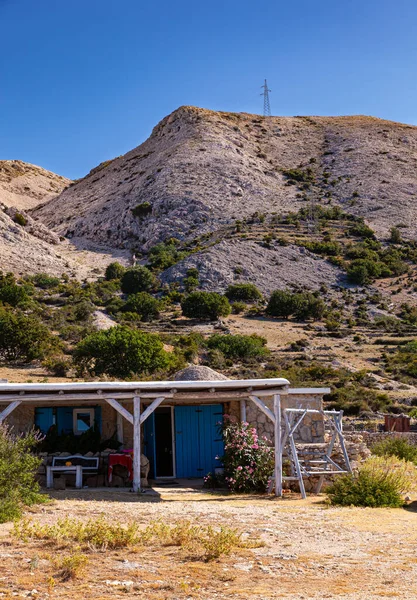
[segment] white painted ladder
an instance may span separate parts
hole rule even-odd
[[[283,412],[284,416],[284,429],[281,433],[282,454],[287,456],[290,462],[290,468],[291,474],[282,478],[284,480],[298,481],[302,498],[307,498],[303,479],[319,475],[319,479],[314,493],[320,493],[326,475],[342,474],[352,472],[344,438],[342,425],[343,411],[294,408],[284,408]],[[300,458],[300,451],[294,437],[297,430],[301,425],[305,416],[311,414],[321,414],[325,423],[329,425],[332,433],[330,440],[322,450],[318,444],[302,444],[306,456],[314,456],[310,459]],[[336,441],[338,441],[342,452],[344,465],[338,464],[331,458]],[[272,477],[269,486],[269,491],[273,490],[274,477]]]

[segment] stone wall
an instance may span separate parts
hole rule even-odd
[[[307,414],[304,418],[302,423],[295,433],[294,438],[298,441],[308,443],[320,443],[324,441],[324,427],[323,416],[319,414]],[[266,436],[272,444],[274,440],[274,426],[271,420],[250,400],[246,400],[246,419],[252,426],[256,428],[260,436]],[[307,408],[319,410],[323,408],[323,400],[321,394],[290,394],[281,396],[281,404],[282,408]],[[236,419],[240,420],[240,401],[234,401],[226,404],[225,411]],[[265,405],[273,411],[273,398],[263,398]]]
[[[417,446],[417,432],[361,432],[364,441],[368,447],[368,448],[372,448],[373,445],[379,442],[394,438],[401,438],[407,440],[408,443],[414,446]]]
[[[5,423],[9,426],[13,428],[17,432],[24,432],[29,430],[33,427],[34,423],[34,418],[35,410],[34,406],[30,406],[26,404],[21,404],[6,418]],[[6,408],[10,402],[0,405],[0,412]]]

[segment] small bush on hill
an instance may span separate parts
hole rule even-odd
[[[399,438],[388,438],[376,444],[372,447],[372,453],[378,456],[394,456],[400,459],[412,462],[417,465],[417,447],[410,444],[407,440],[397,437]]]
[[[400,229],[397,227],[392,227],[390,230],[390,236],[389,241],[394,244],[400,244],[402,241],[402,237]]]
[[[123,311],[137,313],[142,321],[152,321],[159,318],[159,301],[150,294],[146,292],[140,292],[130,296],[123,308]]]
[[[21,517],[23,507],[45,501],[45,496],[40,495],[39,486],[35,478],[41,459],[32,454],[32,450],[40,440],[32,430],[24,436],[15,434],[4,425],[0,425],[0,524]]]
[[[363,387],[359,382],[354,382],[350,384],[340,382],[336,382],[342,387],[336,387],[327,397],[329,403],[328,406],[330,409],[343,410],[346,415],[357,415],[364,411],[388,411],[392,405],[392,401],[387,394],[379,391]]]
[[[129,378],[136,374],[151,373],[164,368],[168,365],[168,356],[158,335],[141,332],[125,326],[117,326],[104,331],[99,331],[88,336],[78,344],[74,351],[74,361],[81,372],[87,372],[97,376],[105,374],[117,378]]]
[[[134,294],[138,292],[149,292],[157,287],[157,280],[154,274],[146,268],[141,266],[137,266],[126,270],[122,276],[121,281],[121,289],[124,294]]]
[[[163,243],[160,243],[150,249],[148,257],[148,261],[152,269],[159,271],[164,270],[175,264],[187,256],[186,252],[178,250],[178,240],[172,238]]]
[[[413,464],[393,457],[371,457],[362,464],[358,472],[352,475],[346,475],[338,476],[330,487],[326,491],[331,503],[335,505],[373,507],[401,507],[404,503],[404,494],[412,490],[416,484],[416,470]]]
[[[299,320],[311,319],[316,320],[320,319],[323,315],[325,311],[325,304],[323,300],[310,292],[301,292],[293,293],[286,290],[277,290],[272,293],[266,309],[268,315],[287,318],[293,316]]]
[[[234,301],[239,301],[256,302],[263,299],[262,294],[258,288],[254,284],[250,283],[238,283],[236,284],[229,285],[225,293],[225,295],[229,300]]]
[[[215,292],[191,292],[181,303],[183,315],[189,318],[204,320],[215,320],[222,316],[226,316],[230,314],[231,308],[227,298]]]
[[[107,267],[105,271],[105,279],[108,281],[119,279],[121,279],[124,274],[126,270],[124,266],[118,262],[111,262]]]
[[[57,277],[51,276],[46,273],[38,273],[27,278],[27,280],[34,284],[37,287],[43,289],[49,289],[56,288],[60,283],[60,279]]]
[[[350,226],[349,233],[352,235],[364,238],[373,239],[375,239],[375,235],[373,230],[361,220],[360,220],[351,227]]]
[[[147,216],[152,213],[152,205],[148,202],[143,202],[143,203],[136,205],[131,211],[133,215],[133,216],[141,218]]]
[[[243,359],[259,357],[267,355],[270,352],[266,346],[266,339],[256,334],[250,335],[230,335],[214,334],[207,339],[207,348],[220,350],[226,358],[237,359]]]
[[[233,314],[240,314],[246,310],[248,308],[246,303],[241,301],[236,301],[238,302],[233,302],[231,305],[231,310]]]
[[[11,306],[15,307],[24,302],[28,300],[28,295],[26,287],[22,285],[17,285],[15,276],[11,273],[7,273],[5,276],[1,271],[0,273],[0,303],[7,304]]]
[[[22,214],[18,212],[16,212],[13,219],[15,223],[16,223],[24,227],[27,223],[27,218]]]
[[[381,263],[368,259],[355,259],[349,264],[347,271],[348,278],[350,282],[359,285],[366,285],[370,283],[375,279],[381,276]]]
[[[398,378],[402,376],[404,380],[410,378],[414,379],[417,378],[417,341],[415,340],[402,346],[398,347],[394,354],[386,356],[386,370],[390,373]]]
[[[0,307],[0,360],[11,361],[15,361],[19,360],[30,361],[39,358],[44,358],[51,346],[53,339],[47,328],[35,317],[30,315],[26,315],[19,311],[13,311]]]

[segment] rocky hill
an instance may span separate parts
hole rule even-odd
[[[57,233],[83,245],[99,244],[145,255],[156,244],[175,237],[190,256],[163,275],[165,282],[182,278],[188,267],[197,266],[202,274],[201,285],[207,289],[221,289],[236,276],[236,268],[266,292],[297,280],[311,287],[339,283],[343,277],[340,270],[304,249],[284,249],[274,241],[267,252],[258,246],[265,235],[275,238],[282,233],[279,227],[262,228],[262,224],[281,221],[283,215],[301,210],[313,213],[317,207],[340,207],[345,214],[363,217],[381,240],[386,239],[391,227],[399,225],[404,239],[413,239],[417,232],[417,128],[370,117],[260,117],[255,115],[217,112],[191,107],[181,107],[158,124],[147,141],[125,155],[101,164],[82,179],[66,188],[60,195],[33,210],[32,215]],[[242,222],[261,225],[257,237],[251,228],[232,242],[231,238]]]
[[[341,206],[346,212],[363,216],[380,237],[386,236],[390,227],[397,224],[405,224],[404,235],[413,238],[417,231],[417,128],[369,117],[278,117],[264,118],[254,115],[216,112],[190,107],[181,107],[159,123],[145,143],[125,155],[101,164],[86,177],[63,191],[60,195],[34,211],[34,215],[59,234],[115,246],[145,250],[170,236],[189,240],[257,212],[269,214],[296,211],[310,201]]]
[[[42,272],[54,275],[66,273],[82,278],[93,276],[102,271],[108,263],[116,258],[125,263],[125,258],[122,252],[103,252],[101,248],[89,252],[75,246],[48,228],[41,222],[32,218],[28,212],[29,209],[42,204],[59,194],[70,184],[70,180],[41,168],[21,161],[0,161],[0,271],[11,271],[20,276]]]
[[[37,206],[60,194],[66,186],[70,185],[70,180],[66,178],[46,170],[40,167],[17,160],[2,160],[0,163],[0,202],[7,206],[15,206],[16,208],[26,210]]]

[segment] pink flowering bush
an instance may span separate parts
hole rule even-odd
[[[266,437],[259,437],[255,428],[251,427],[248,422],[233,422],[229,415],[225,415],[222,427],[224,442],[224,455],[222,459],[224,467],[225,482],[231,491],[241,493],[254,491],[265,492],[268,484],[268,478],[272,475],[274,467],[274,453],[272,448],[268,446]]]

